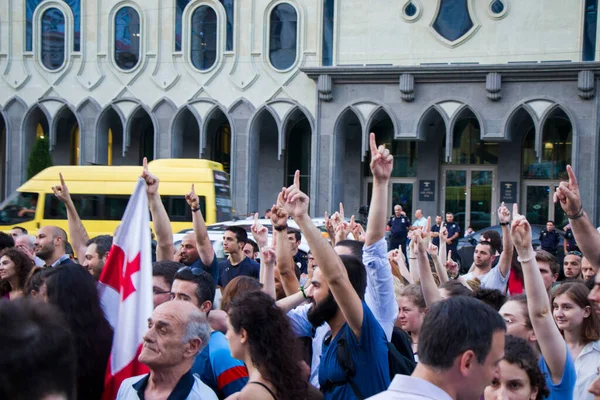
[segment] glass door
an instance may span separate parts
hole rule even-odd
[[[470,225],[476,231],[492,225],[496,222],[495,214],[496,202],[494,194],[496,183],[496,174],[494,168],[484,167],[447,167],[443,169],[442,189],[444,212],[452,212],[455,220],[460,226],[463,233]]]
[[[530,224],[545,225],[550,220],[554,221],[557,228],[561,229],[569,222],[559,203],[554,204],[553,199],[558,183],[554,181],[525,181],[524,186],[522,202],[526,213],[526,217]]]
[[[416,193],[414,190],[415,180],[413,179],[399,178],[391,178],[388,188],[388,205],[389,215],[392,216],[394,212],[393,209],[396,204],[400,204],[408,217],[412,220],[413,216],[413,205],[416,201],[415,197]],[[370,204],[372,195],[373,186],[373,182],[372,178],[366,178],[363,192],[366,197],[366,202],[362,204]]]

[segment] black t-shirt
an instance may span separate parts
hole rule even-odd
[[[256,262],[247,257],[245,257],[239,264],[233,266],[229,260],[229,259],[219,262],[219,276],[218,285],[225,288],[232,279],[238,276],[250,276],[259,279],[260,265]]]

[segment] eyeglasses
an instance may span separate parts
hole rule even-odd
[[[177,274],[178,273],[186,271],[190,271],[193,275],[198,276],[199,276],[204,272],[205,272],[202,268],[196,267],[193,268],[189,266],[185,266],[177,270]]]

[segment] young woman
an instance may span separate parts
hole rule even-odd
[[[544,377],[538,365],[538,358],[535,352],[524,339],[519,338],[515,336],[507,335],[505,341],[505,355],[499,365],[499,374],[493,379],[492,384],[486,387],[484,394],[484,400],[496,400],[500,399],[521,400],[542,400],[549,394]]]
[[[575,399],[593,399],[593,395],[586,390],[597,376],[596,370],[600,363],[600,328],[596,314],[592,310],[592,305],[588,299],[589,289],[581,282],[568,282],[562,284],[555,290],[553,300],[553,315],[557,325],[561,331],[574,360],[577,377],[574,395]]]
[[[0,254],[0,298],[4,297],[11,300],[25,296],[24,287],[28,276],[34,265],[30,258],[18,249],[14,248],[6,248]]]
[[[308,375],[304,376],[300,367],[301,357],[288,318],[280,308],[276,306],[274,299],[264,292],[258,291],[251,291],[239,295],[232,300],[229,309],[229,328],[226,335],[228,340],[232,356],[245,362],[249,375],[249,381],[242,391],[229,397],[229,399],[276,400],[312,399],[314,395],[322,397],[318,391],[308,384]]]
[[[411,338],[413,351],[415,359],[418,363],[418,349],[419,335],[426,313],[426,305],[421,287],[419,284],[413,284],[403,288],[398,299],[399,312],[398,317],[398,322],[401,329],[409,334]]]

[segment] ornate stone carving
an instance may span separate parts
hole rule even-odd
[[[317,85],[320,99],[326,102],[333,101],[332,88],[332,80],[331,76],[327,75],[319,75]]]
[[[411,74],[403,74],[400,76],[399,89],[403,100],[409,102],[413,101],[415,99],[414,86],[414,76]]]
[[[579,97],[585,100],[588,100],[594,97],[595,87],[595,77],[592,71],[587,70],[585,71],[580,71],[578,75],[578,88],[579,94],[578,92]]]
[[[486,89],[488,93],[487,96],[491,101],[497,101],[501,99],[501,74],[496,72],[492,72],[487,74],[486,81]]]

